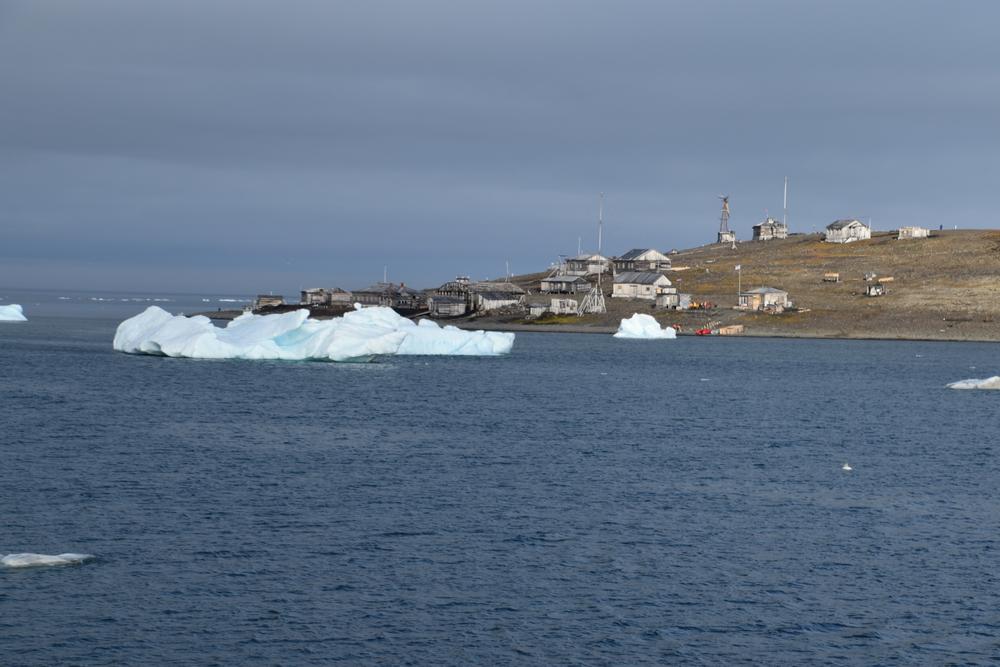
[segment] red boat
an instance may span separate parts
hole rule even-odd
[[[703,329],[697,329],[695,332],[696,335],[701,336],[707,336],[712,334],[712,333],[711,329],[705,328],[701,328]]]

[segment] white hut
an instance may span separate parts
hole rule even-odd
[[[824,241],[834,243],[846,243],[871,238],[871,231],[869,227],[857,219],[842,219],[834,222],[827,226]]]
[[[623,298],[635,298],[653,300],[663,294],[676,293],[676,288],[672,287],[671,281],[662,274],[657,272],[642,271],[644,272],[625,272],[617,274],[614,279],[612,297]]]

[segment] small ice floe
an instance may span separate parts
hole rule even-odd
[[[637,313],[626,319],[621,319],[618,331],[612,335],[616,338],[635,339],[676,339],[676,331],[671,327],[661,328],[655,318],[647,314]]]
[[[22,305],[17,304],[11,304],[7,305],[0,305],[0,321],[27,321],[27,319],[23,313]]]
[[[7,555],[0,559],[0,565],[10,568],[23,568],[80,564],[93,559],[93,555],[89,554],[67,553],[52,555],[32,553],[19,553]]]
[[[850,464],[846,462],[842,465],[841,469],[844,471],[851,471],[854,469],[849,465]]]
[[[983,389],[1000,390],[1000,376],[993,376],[993,377],[982,379],[968,379],[955,382],[948,384],[946,388],[957,389]]]

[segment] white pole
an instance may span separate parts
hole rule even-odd
[[[604,193],[601,191],[599,199],[599,219],[598,242],[598,254],[600,254],[602,249],[602,237],[603,215],[603,205]]]
[[[580,256],[582,253],[582,236],[578,236],[578,251],[577,256]]]
[[[787,175],[784,180],[784,188],[783,211],[783,224],[787,225],[787,201],[788,179]]]

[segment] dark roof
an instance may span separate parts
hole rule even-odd
[[[834,222],[827,226],[827,229],[833,230],[837,230],[842,229],[856,223],[866,226],[860,220],[854,219],[842,219]]]
[[[474,283],[471,287],[474,292],[479,293],[483,292],[500,293],[519,295],[526,293],[521,287],[509,282],[503,282],[483,281],[485,282]]]
[[[619,257],[618,259],[623,260],[633,260],[637,258],[641,255],[650,249],[644,248],[639,248],[630,250]]]
[[[621,284],[655,284],[660,278],[664,278],[663,274],[651,271],[641,272],[630,271],[617,274],[614,279],[614,283]]]
[[[429,298],[435,304],[465,304],[466,300],[462,297],[444,296],[438,296],[436,295]]]
[[[556,275],[558,276],[550,276],[542,279],[541,282],[550,282],[573,283],[587,283],[587,281],[581,276]]]
[[[521,298],[521,294],[519,294],[507,291],[484,291],[476,293],[481,297],[494,300],[518,300]]]

